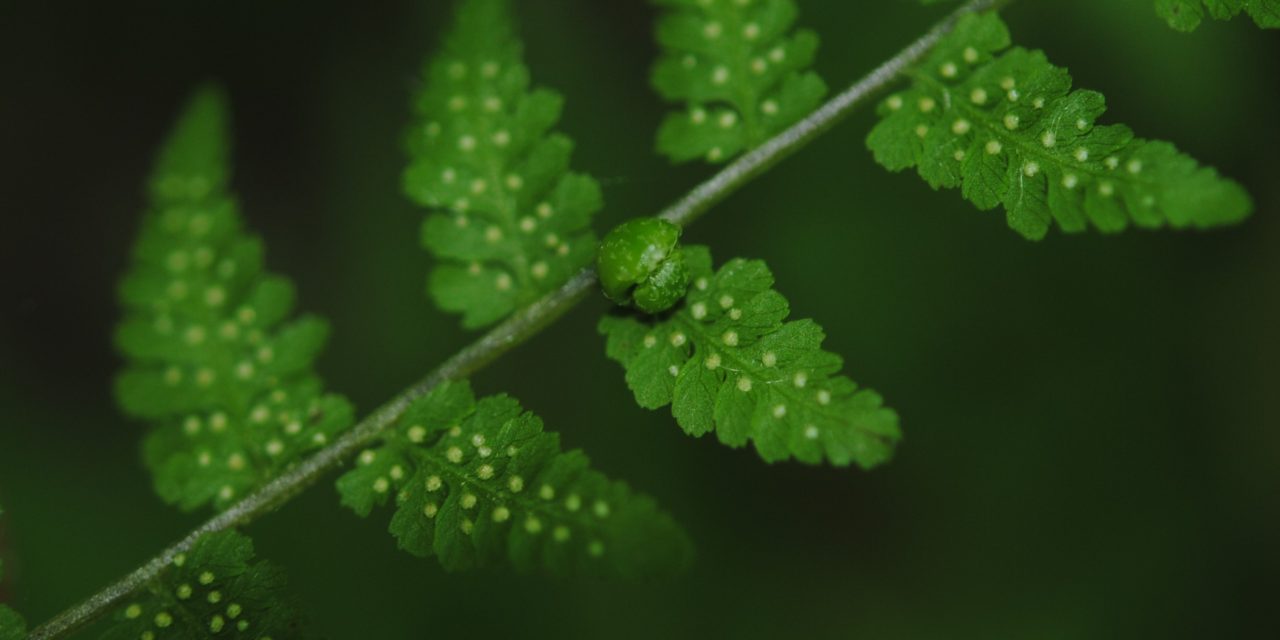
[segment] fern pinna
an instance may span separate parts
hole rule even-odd
[[[507,395],[476,399],[467,383],[446,383],[415,403],[403,416],[397,428],[358,456],[356,467],[337,481],[344,503],[363,516],[394,497],[397,509],[390,526],[402,549],[419,556],[436,555],[447,570],[506,564],[522,571],[540,570],[554,574],[584,574],[636,578],[670,575],[680,570],[690,558],[691,546],[683,531],[648,497],[632,493],[628,487],[588,468],[588,460],[580,451],[562,452],[556,434],[543,431],[542,422]]]
[[[6,605],[0,604],[0,640],[20,640],[26,637],[26,624],[24,618],[14,610]],[[0,580],[3,580],[4,575],[3,568],[3,560],[0,558]],[[0,507],[0,517],[4,512],[2,507]]]
[[[117,378],[117,395],[125,411],[153,423],[143,447],[158,492],[165,500],[188,510],[208,504],[220,508],[274,477],[305,454],[321,448],[352,422],[352,408],[342,397],[325,394],[311,367],[329,333],[325,321],[308,314],[289,321],[295,291],[289,280],[263,272],[262,241],[244,231],[237,204],[228,191],[227,108],[221,92],[209,87],[196,93],[161,152],[148,187],[151,203],[133,254],[133,264],[119,290],[126,317],[117,329],[116,342],[129,359],[128,367]]]
[[[838,374],[842,359],[820,348],[824,335],[819,325],[807,320],[784,322],[789,314],[788,301],[772,289],[773,276],[763,262],[735,259],[715,271],[706,247],[687,247],[685,251],[693,285],[682,306],[656,319],[619,314],[604,317],[599,330],[607,336],[607,354],[626,368],[626,380],[641,407],[655,409],[671,404],[673,415],[684,432],[697,437],[714,431],[721,442],[737,448],[751,441],[762,458],[770,462],[792,458],[811,464],[826,460],[840,467],[855,462],[866,469],[888,460],[899,435],[897,415],[883,406],[879,395]]]
[[[827,87],[817,74],[807,70],[816,54],[819,39],[811,30],[791,31],[798,15],[795,0],[652,0],[664,9],[657,26],[657,39],[664,52],[652,70],[653,85],[666,100],[685,104],[683,111],[667,114],[657,137],[657,150],[678,163],[698,158],[720,163],[754,147],[809,114],[821,102]]]
[[[1103,232],[1117,232],[1131,225],[1147,228],[1164,226],[1204,228],[1238,222],[1250,213],[1251,200],[1239,185],[1200,165],[1168,143],[1139,139],[1124,125],[1095,125],[1105,108],[1103,95],[1087,90],[1071,91],[1071,79],[1066,70],[1049,64],[1043,53],[1010,46],[1009,32],[996,14],[966,16],[910,75],[913,87],[884,99],[880,109],[882,119],[866,140],[879,163],[894,171],[914,166],[931,187],[961,187],[963,195],[983,211],[1003,204],[1009,226],[1027,238],[1041,239],[1054,221],[1065,232],[1083,231],[1089,223]]]
[[[281,569],[264,561],[255,561],[253,543],[246,537],[231,530],[205,536],[189,551],[174,558],[170,567],[147,585],[146,591],[129,600],[115,613],[113,622],[101,636],[102,640],[194,640],[206,638],[231,638],[241,640],[279,640],[304,637],[297,606],[284,591],[286,579]]]
[[[470,0],[459,5],[455,25],[445,41],[444,50],[426,65],[426,84],[415,100],[416,119],[407,139],[412,161],[404,175],[404,190],[412,200],[431,210],[422,228],[422,242],[441,262],[430,275],[429,290],[436,303],[448,311],[461,313],[464,326],[472,328],[487,326],[554,289],[593,259],[595,240],[589,221],[602,204],[600,189],[592,177],[567,171],[573,144],[565,135],[548,132],[558,119],[563,99],[546,89],[529,90],[529,72],[521,60],[521,45],[514,35],[506,0]]]

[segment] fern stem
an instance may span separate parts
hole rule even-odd
[[[66,637],[96,620],[160,574],[179,555],[188,551],[204,535],[241,526],[277,508],[355,455],[399,419],[412,403],[444,381],[468,377],[545,328],[585,298],[598,282],[594,268],[585,268],[557,290],[521,310],[433,370],[425,378],[393,397],[336,441],[210,519],[124,577],[30,632],[27,640],[49,640]],[[910,45],[799,122],[730,164],[659,214],[658,216],[685,227],[751,180],[813,140],[891,84],[932,49],[964,14],[997,9],[1011,0],[970,0]]]

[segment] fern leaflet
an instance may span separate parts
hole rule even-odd
[[[337,481],[343,502],[363,517],[395,495],[396,511],[389,528],[402,549],[419,556],[435,554],[446,569],[457,570],[506,563],[523,572],[539,569],[555,574],[585,574],[635,578],[670,575],[680,570],[691,557],[691,545],[682,530],[650,499],[588,468],[588,459],[579,451],[561,452],[557,434],[543,432],[541,419],[523,410],[517,401],[504,395],[476,400],[467,382],[445,383],[413,405],[379,447],[362,452],[355,467]]]
[[[664,317],[652,318],[618,314],[603,317],[599,328],[607,337],[607,355],[625,366],[627,383],[641,406],[653,410],[669,404],[678,423],[689,435],[700,436],[714,430],[720,442],[736,448],[752,441],[761,457],[770,462],[793,458],[812,465],[826,460],[840,467],[854,462],[867,469],[888,460],[899,437],[897,415],[883,406],[880,395],[838,375],[842,358],[820,349],[824,331],[810,320],[784,322],[790,312],[786,299],[772,288],[774,278],[762,261],[732,260],[713,273],[710,254],[704,246],[685,247],[685,261],[695,282],[682,306]]]
[[[589,227],[592,215],[603,206],[600,190],[593,178],[567,171],[573,143],[560,133],[547,133],[560,116],[562,99],[550,90],[529,90],[529,73],[521,59],[521,46],[513,31],[506,0],[467,0],[459,6],[456,22],[441,54],[426,68],[427,86],[416,98],[417,121],[408,138],[411,162],[404,175],[404,190],[412,200],[432,210],[422,228],[422,244],[443,262],[430,274],[429,292],[444,310],[462,313],[464,327],[478,328],[492,323],[559,286],[594,258],[595,238]]]
[[[352,409],[344,399],[323,393],[311,366],[327,338],[327,324],[309,315],[286,322],[294,301],[294,289],[287,279],[264,273],[262,241],[244,231],[235,203],[227,191],[226,105],[221,92],[206,88],[193,97],[162,151],[149,186],[151,205],[133,252],[133,263],[119,290],[126,317],[116,332],[117,345],[130,361],[116,379],[117,396],[125,411],[154,424],[143,449],[158,492],[167,501],[189,510],[211,502],[218,508],[274,477],[308,451],[321,446],[352,423]]]
[[[1009,226],[1031,240],[1044,237],[1053,220],[1066,232],[1083,231],[1089,222],[1103,232],[1119,232],[1131,223],[1141,227],[1209,227],[1237,222],[1247,216],[1252,204],[1241,186],[1198,164],[1168,143],[1138,139],[1123,125],[1095,126],[1094,122],[1105,110],[1103,95],[1087,90],[1070,91],[1071,79],[1066,70],[1049,64],[1042,52],[1011,48],[1006,27],[995,14],[965,16],[955,29],[911,75],[914,87],[885,99],[879,110],[883,119],[866,138],[879,163],[894,171],[914,166],[932,187],[961,187],[963,195],[983,211],[1004,204]]]
[[[797,16],[795,0],[653,0],[666,9],[657,26],[657,40],[664,50],[652,73],[653,85],[668,102],[687,103],[687,110],[668,114],[659,130],[657,149],[677,163],[701,157],[710,162],[726,161],[741,152],[756,147],[776,133],[806,116],[820,103],[827,89],[820,77],[808,70],[816,53],[819,38],[810,30],[791,31]]]
[[[103,640],[201,640],[208,638],[279,640],[301,637],[300,618],[295,605],[284,593],[286,580],[282,570],[264,561],[254,562],[253,544],[249,538],[232,530],[207,535],[196,543],[189,552],[175,558],[173,564],[114,615],[111,627],[101,636]]]
[[[1228,20],[1242,12],[1247,12],[1261,28],[1280,28],[1280,0],[1155,0],[1156,12],[1165,19],[1172,28],[1182,31],[1192,31],[1200,25],[1206,13],[1215,19]]]

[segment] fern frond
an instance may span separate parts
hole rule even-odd
[[[763,262],[735,259],[713,272],[710,253],[704,246],[685,247],[685,261],[695,282],[682,306],[664,317],[652,318],[618,314],[604,317],[598,327],[607,337],[607,355],[624,365],[627,383],[642,408],[657,409],[669,404],[679,425],[690,435],[700,436],[714,430],[721,443],[737,448],[751,441],[762,458],[771,462],[793,458],[812,465],[825,460],[840,467],[854,462],[867,469],[888,460],[900,435],[896,413],[883,407],[880,395],[839,375],[842,359],[820,348],[825,333],[811,320],[785,321],[790,312],[786,299],[772,288],[774,278]]]
[[[363,517],[395,496],[396,512],[389,527],[402,549],[419,556],[435,555],[449,571],[508,563],[521,572],[538,569],[554,574],[583,574],[638,578],[670,575],[682,569],[691,556],[691,545],[682,530],[649,498],[588,468],[588,459],[579,451],[561,452],[557,434],[544,432],[541,419],[523,410],[516,400],[503,395],[476,400],[467,382],[445,383],[413,405],[377,448],[366,450],[358,457],[357,466],[337,480],[343,502]]]
[[[1229,20],[1243,11],[1249,14],[1258,26],[1265,28],[1280,28],[1280,0],[1155,0],[1156,12],[1173,28],[1182,31],[1193,31],[1199,26],[1206,14],[1218,20]]]
[[[207,638],[278,640],[301,637],[300,618],[295,605],[285,593],[285,575],[279,568],[264,561],[255,562],[252,540],[232,530],[207,535],[195,544],[190,551],[176,558],[173,564],[115,613],[112,624],[101,636],[103,640],[203,640]]]
[[[792,31],[798,13],[794,0],[653,0],[666,9],[657,24],[657,40],[664,50],[652,73],[652,84],[666,100],[687,105],[685,110],[667,115],[656,140],[658,151],[677,163],[703,157],[709,162],[722,162],[756,146],[807,115],[820,103],[827,90],[819,75],[808,70],[816,53],[819,38],[809,30]]]
[[[412,200],[432,210],[422,228],[422,243],[441,261],[429,278],[429,292],[441,309],[463,314],[463,326],[477,328],[490,324],[559,286],[593,259],[596,239],[590,228],[591,216],[603,206],[599,185],[590,177],[568,171],[572,142],[562,134],[548,132],[560,117],[562,98],[547,89],[529,90],[529,73],[521,58],[521,46],[512,28],[507,0],[467,0],[459,5],[456,23],[441,52],[426,68],[426,87],[416,98],[416,121],[407,140],[412,160],[404,175],[404,190]]]
[[[1133,224],[1140,227],[1209,227],[1241,221],[1251,210],[1250,198],[1239,185],[1196,163],[1169,143],[1140,139],[1123,125],[1097,126],[1094,121],[1106,110],[1102,94],[1085,90],[1071,91],[1071,79],[1066,70],[1049,64],[1042,52],[1010,47],[1009,34],[1003,22],[995,14],[968,15],[911,75],[913,86],[884,100],[879,109],[882,119],[866,139],[877,160],[893,172],[914,166],[932,187],[956,187],[982,211],[1004,204],[1009,226],[1031,240],[1042,238],[1054,220],[1064,232],[1082,232],[1089,223],[1104,232],[1118,232]]]
[[[272,478],[309,451],[320,447],[352,423],[352,408],[342,397],[324,394],[311,366],[326,341],[327,324],[312,315],[287,320],[294,303],[294,289],[288,280],[264,272],[262,241],[244,230],[236,204],[228,192],[226,104],[220,91],[205,88],[193,97],[161,153],[150,184],[150,206],[133,252],[132,265],[119,290],[126,317],[116,331],[116,344],[128,358],[128,367],[116,377],[117,399],[128,414],[148,420],[154,426],[144,442],[145,459],[161,497],[187,510],[211,503],[219,508]]]

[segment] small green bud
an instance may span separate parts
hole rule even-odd
[[[659,313],[672,307],[685,295],[690,279],[678,241],[681,233],[680,227],[659,218],[642,218],[629,221],[613,229],[603,240],[598,253],[597,266],[603,290],[608,298],[621,305],[631,305],[647,313]]]

